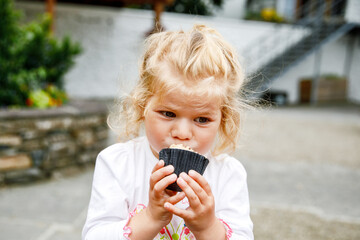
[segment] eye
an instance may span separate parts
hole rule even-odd
[[[161,111],[160,113],[166,117],[171,118],[177,117],[176,116],[176,114],[172,112],[168,111]]]
[[[195,121],[202,124],[209,122],[209,118],[203,117],[197,117],[199,118],[195,118],[195,120],[193,121]]]

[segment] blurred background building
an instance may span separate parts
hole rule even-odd
[[[360,103],[360,69],[355,66],[360,66],[360,40],[359,35],[360,13],[360,3],[355,0],[329,0],[325,1],[293,0],[289,1],[281,0],[229,0],[222,2],[221,8],[207,2],[205,14],[210,14],[214,16],[187,15],[170,12],[164,12],[160,21],[167,30],[189,29],[194,23],[202,23],[215,27],[232,44],[237,48],[242,58],[249,81],[248,88],[257,92],[257,96],[263,95],[278,104],[293,104],[333,100]],[[152,29],[155,13],[144,9],[150,9],[152,5],[126,4],[131,8],[116,8],[129,1],[105,0],[84,0],[80,1],[57,0],[55,10],[55,34],[61,36],[69,34],[84,47],[84,53],[77,60],[77,66],[66,76],[66,89],[70,96],[80,98],[112,98],[131,88],[137,79],[138,58],[141,54],[145,33]],[[45,1],[18,1],[15,6],[25,11],[26,20],[35,18],[37,14],[45,12]],[[167,9],[171,11],[189,9],[182,0],[168,2]]]

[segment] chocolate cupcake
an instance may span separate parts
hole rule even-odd
[[[165,166],[170,165],[174,165],[174,172],[178,177],[182,171],[183,172],[187,173],[191,170],[194,170],[202,175],[204,172],[209,162],[209,160],[203,156],[195,152],[191,149],[187,147],[180,145],[172,145],[168,148],[162,149],[159,153],[159,159],[165,161]],[[167,189],[174,191],[180,192],[183,190],[175,183],[168,185]]]

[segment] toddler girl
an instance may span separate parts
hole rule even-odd
[[[239,161],[226,153],[235,150],[239,132],[242,104],[238,98],[244,78],[235,50],[214,30],[202,25],[196,25],[188,32],[164,32],[152,35],[146,40],[145,51],[140,69],[140,80],[131,94],[123,99],[120,112],[109,116],[109,125],[124,132],[121,136],[136,137],[132,140],[110,146],[99,154],[96,163],[92,191],[87,218],[82,235],[83,240],[111,240],[126,239],[137,240],[166,239],[226,240],[253,239],[252,224],[249,214],[249,202],[245,170]],[[167,148],[172,144],[182,144],[207,157],[210,161],[203,175],[191,170],[176,177],[173,166],[164,166],[164,161],[158,159],[160,149]],[[183,191],[178,193],[166,189],[168,185],[176,182]],[[146,136],[138,137],[142,125]],[[126,123],[123,128],[117,123]]]

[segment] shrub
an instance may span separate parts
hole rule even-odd
[[[276,12],[275,8],[264,8],[260,11],[248,10],[246,14],[245,19],[249,20],[262,21],[273,22],[277,23],[281,23],[285,22],[285,19]]]
[[[44,108],[54,106],[58,106],[65,102],[67,98],[64,89],[64,84],[63,80],[64,74],[74,65],[74,57],[81,52],[81,46],[77,43],[72,43],[69,37],[65,37],[60,41],[51,36],[51,17],[45,14],[36,22],[21,26],[19,22],[20,18],[20,13],[14,10],[12,0],[0,0],[0,83],[1,87],[0,92],[0,107],[19,106],[28,106]],[[40,92],[47,95],[50,100],[47,105],[44,100],[36,100],[40,98],[35,96]]]

